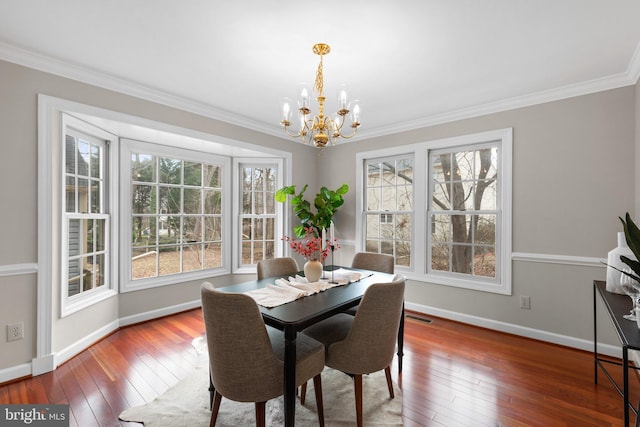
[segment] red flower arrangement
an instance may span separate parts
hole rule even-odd
[[[300,239],[294,239],[288,236],[285,236],[281,239],[288,242],[291,249],[302,256],[307,260],[318,260],[322,262],[328,257],[332,245],[334,250],[340,248],[335,238],[331,242],[328,238],[325,245],[322,238],[317,236],[315,229],[312,227],[305,227],[305,236]]]

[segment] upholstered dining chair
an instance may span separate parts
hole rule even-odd
[[[304,330],[302,334],[325,344],[325,365],[341,371],[352,377],[354,381],[357,426],[363,426],[362,375],[384,370],[390,397],[394,398],[393,384],[391,378],[390,366],[393,359],[404,296],[405,276],[395,275],[392,282],[372,284],[365,292],[355,317],[342,313],[335,315]],[[306,384],[302,386],[301,395],[302,400],[306,390]]]
[[[226,293],[216,290],[212,284],[204,282],[201,287],[202,308],[209,354],[211,380],[215,389],[210,426],[215,426],[222,397],[239,402],[255,402],[256,425],[260,427],[265,426],[265,405],[267,401],[283,394],[284,386],[284,337],[283,333],[264,324],[261,314],[255,301],[249,296],[239,293]],[[322,344],[306,336],[299,334],[296,341],[296,385],[298,386],[313,378],[320,426],[324,426],[321,378],[320,374],[324,367],[324,348]]]
[[[356,268],[393,274],[394,273],[395,259],[393,255],[368,252],[357,252],[352,259],[351,267]],[[358,305],[347,310],[346,313],[354,316],[358,308]]]
[[[283,275],[299,271],[297,263],[295,259],[290,257],[282,257],[278,258],[267,259],[258,261],[257,266],[257,279],[260,280],[264,278]]]

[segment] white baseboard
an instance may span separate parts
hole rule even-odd
[[[18,365],[14,366],[4,369],[0,370],[0,384],[5,382],[14,380],[23,377],[32,375],[32,370],[31,363],[25,363]]]
[[[119,319],[119,326],[122,327],[150,320],[169,315],[199,307],[202,305],[200,299],[184,303],[147,312],[129,316]]]
[[[593,341],[586,340],[564,335],[557,334],[546,331],[531,328],[470,315],[407,302],[405,306],[406,309],[422,313],[477,326],[489,329],[543,341],[590,352],[594,351]],[[620,347],[615,346],[608,344],[598,343],[598,353],[609,356],[622,358],[622,351]]]
[[[56,368],[55,362],[55,358],[53,354],[48,355],[43,357],[36,358],[32,360],[31,365],[32,375],[35,376],[48,372],[52,371]]]
[[[55,368],[83,351],[96,342],[118,329],[119,325],[119,321],[114,321],[99,329],[68,346],[62,350],[54,353],[54,362]]]

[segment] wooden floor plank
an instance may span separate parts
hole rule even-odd
[[[403,393],[403,419],[406,427],[480,427],[567,426],[593,427],[622,425],[622,400],[603,375],[599,375],[599,385],[594,383],[593,357],[590,353],[433,317],[430,324],[408,317],[405,323],[405,343],[402,375],[398,375],[396,359],[392,372]],[[197,309],[122,328],[59,367],[54,371],[37,377],[0,385],[0,403],[70,403],[70,426],[140,426],[120,421],[116,417],[123,409],[150,401],[187,375],[195,366],[198,356],[191,342],[204,333],[201,311]],[[632,377],[632,400],[636,401],[640,395],[640,381]],[[621,382],[621,372],[613,372],[614,377]]]

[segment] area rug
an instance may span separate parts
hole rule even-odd
[[[191,374],[150,403],[125,410],[118,416],[122,420],[142,423],[147,427],[208,426],[210,419],[208,383],[208,361],[207,354],[199,355],[198,364]],[[395,399],[389,398],[384,371],[363,377],[363,406],[364,424],[368,426],[402,426],[402,393],[394,382]],[[353,383],[350,377],[330,368],[325,368],[322,374],[323,397],[325,417],[325,425],[329,427],[355,426],[355,403]],[[253,403],[241,403],[222,398],[216,426],[221,427],[255,426],[255,407]],[[303,426],[318,425],[313,385],[310,381],[304,407],[296,398],[296,425]],[[268,427],[284,425],[283,400],[282,397],[266,402],[266,419]]]

